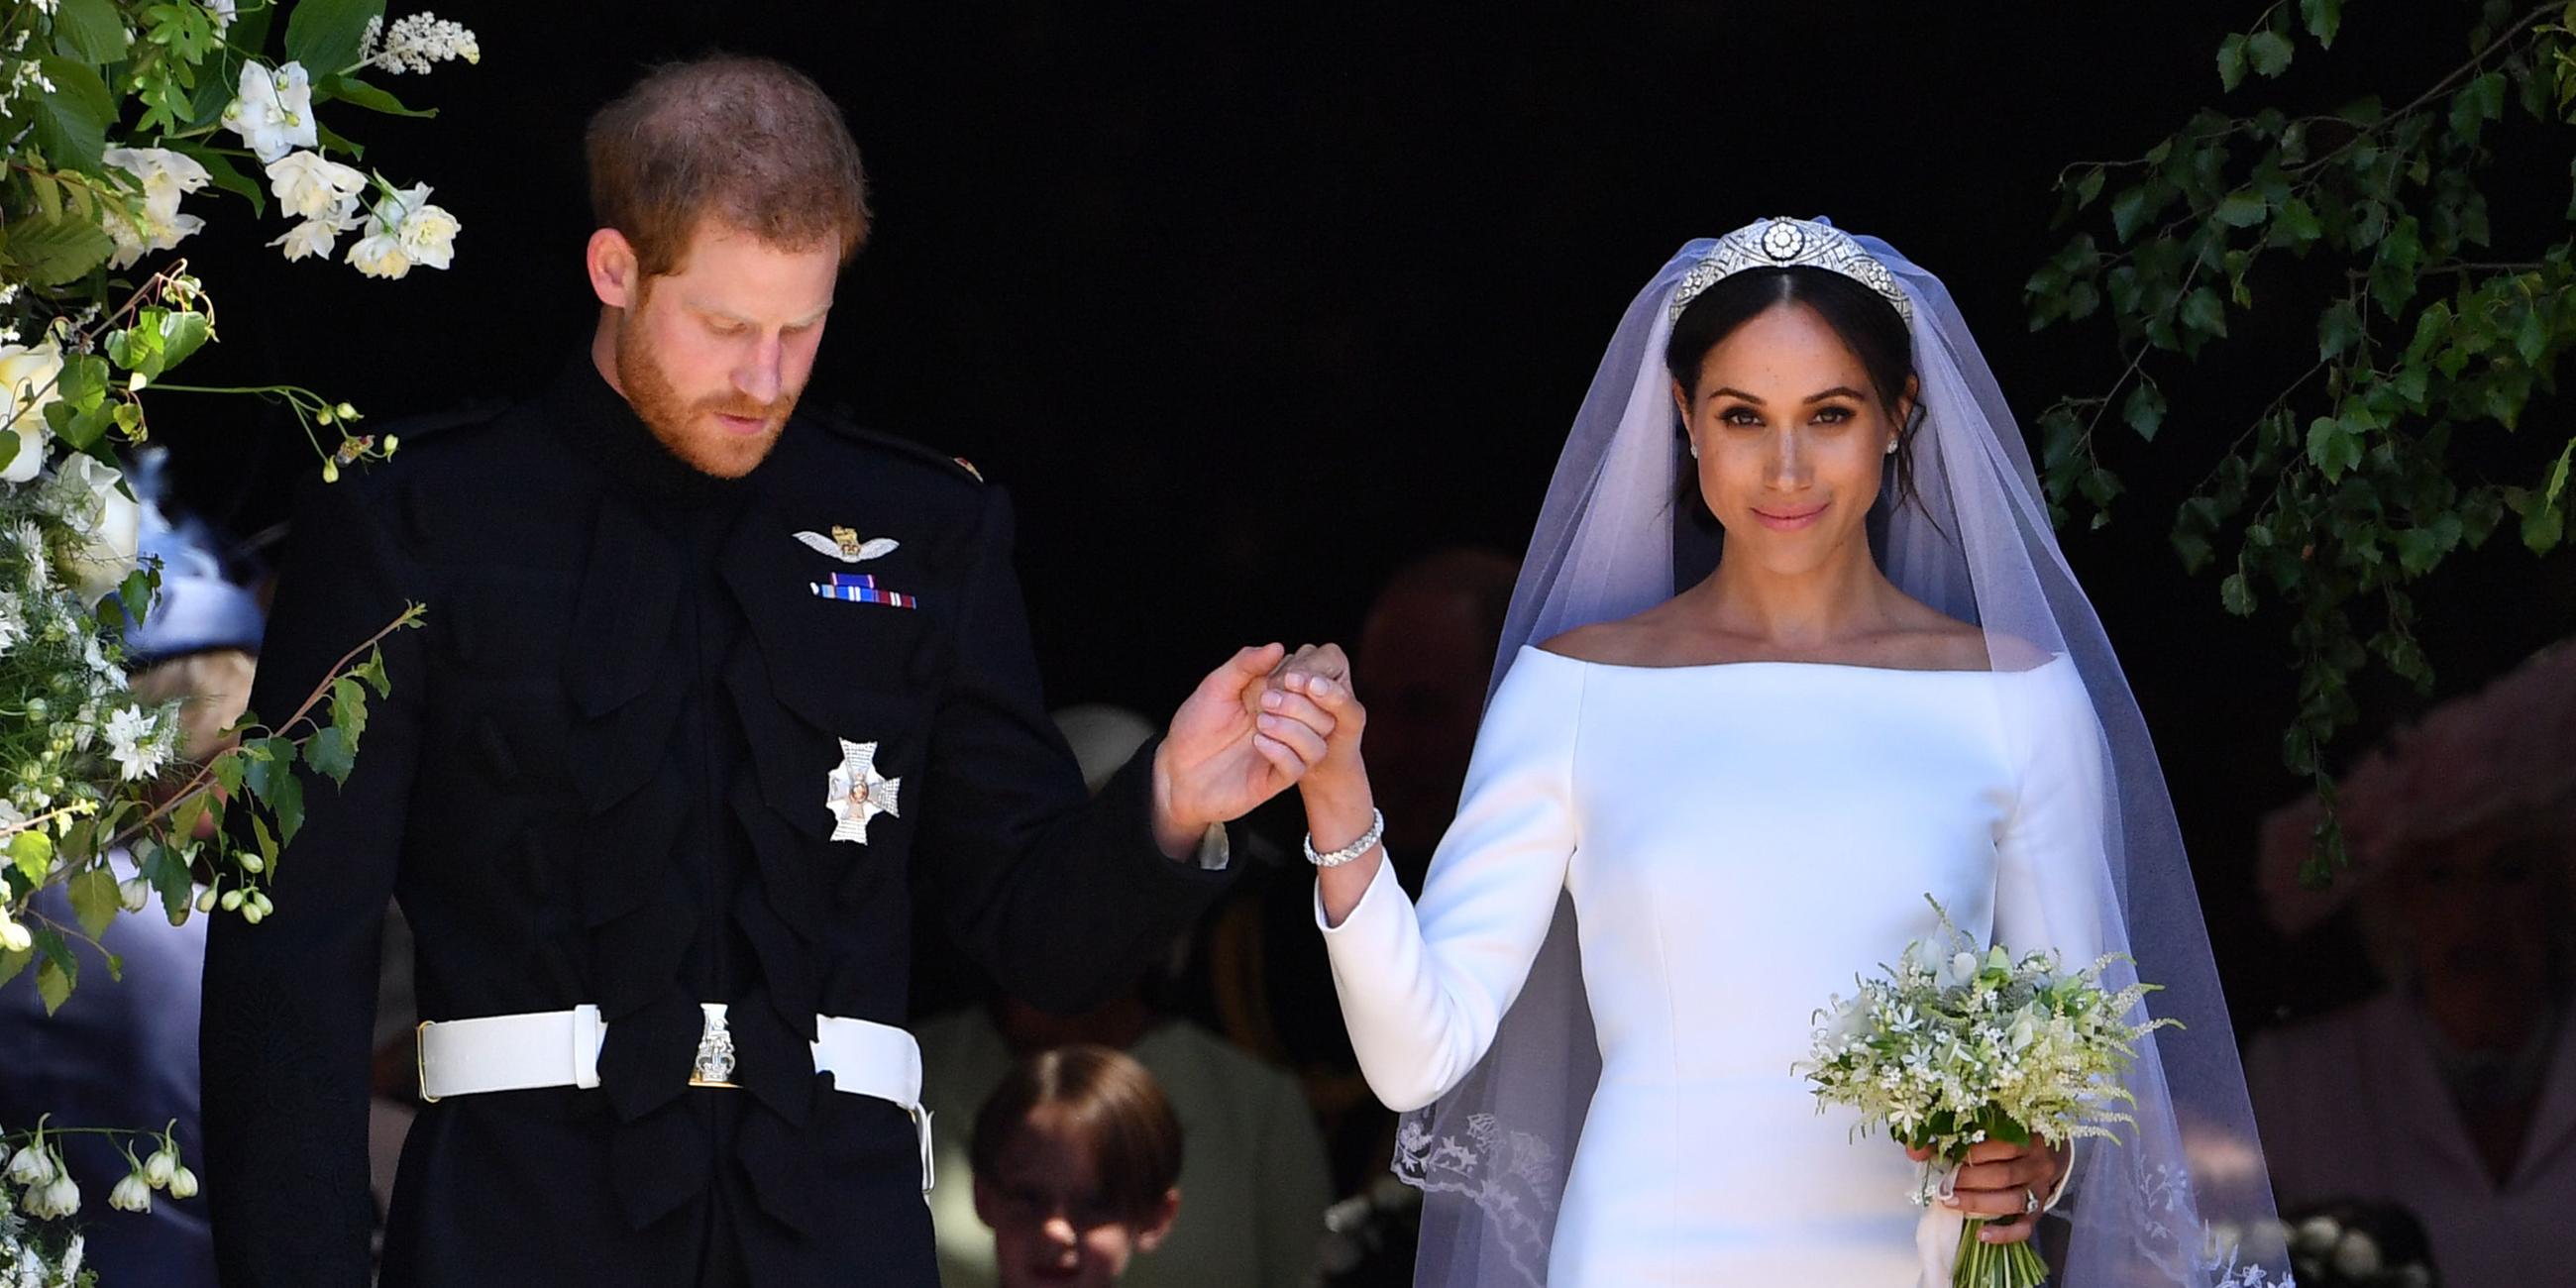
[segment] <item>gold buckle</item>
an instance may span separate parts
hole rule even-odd
[[[416,1088],[422,1101],[429,1104],[438,1103],[441,1098],[427,1092],[425,1049],[425,1034],[432,1022],[424,1020],[415,1025]]]

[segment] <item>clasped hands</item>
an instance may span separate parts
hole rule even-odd
[[[1338,717],[1317,700],[1289,688],[1291,674],[1309,677],[1296,682],[1302,687],[1319,677],[1347,675],[1347,663],[1337,646],[1309,646],[1291,654],[1283,645],[1244,648],[1202,681],[1175,714],[1153,763],[1153,823],[1158,844],[1166,855],[1178,859],[1192,853],[1208,826],[1238,818],[1286,788],[1300,783],[1339,747],[1355,747],[1358,729],[1355,703]]]
[[[1951,1179],[1947,1205],[1967,1216],[1988,1222],[1979,1231],[1980,1240],[1994,1245],[2027,1241],[2035,1231],[2036,1221],[2022,1218],[2039,1210],[2054,1191],[2072,1159],[2068,1149],[2035,1138],[2027,1145],[2016,1145],[1997,1139],[1973,1145]],[[1908,1149],[1909,1156],[1919,1162],[1930,1160],[1929,1150]]]

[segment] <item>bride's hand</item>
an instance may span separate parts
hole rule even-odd
[[[1365,773],[1359,751],[1367,715],[1352,689],[1350,660],[1338,645],[1306,645],[1283,661],[1260,698],[1264,732],[1277,725],[1285,736],[1305,735],[1320,746],[1322,754],[1309,762],[1312,767],[1301,783],[1311,803],[1317,797],[1345,799],[1365,795]],[[1317,739],[1311,730],[1330,730],[1329,735]]]
[[[2026,1241],[2035,1230],[2036,1220],[2022,1219],[2035,1212],[2033,1204],[2045,1204],[2069,1164],[2069,1151],[2036,1138],[2026,1146],[1993,1139],[1973,1146],[1952,1180],[1950,1206],[1968,1216],[1987,1220],[1978,1235],[1983,1242],[2000,1244]],[[1929,1160],[1928,1150],[1908,1149],[1909,1156],[1920,1162]]]

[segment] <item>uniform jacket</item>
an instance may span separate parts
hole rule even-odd
[[[429,1021],[599,1005],[601,1086],[458,1096],[425,1107],[406,1143],[384,1250],[384,1285],[935,1284],[913,1122],[890,1102],[832,1092],[807,1052],[816,1013],[902,1022],[913,901],[931,900],[961,946],[1015,993],[1070,1010],[1131,979],[1210,898],[1223,876],[1162,856],[1150,832],[1150,744],[1094,802],[1046,717],[1011,559],[1011,513],[1003,492],[921,449],[798,417],[762,466],[738,481],[703,476],[668,454],[584,358],[539,399],[404,443],[396,461],[311,490],[301,508],[252,701],[259,717],[282,722],[349,648],[419,601],[428,623],[385,642],[391,697],[375,703],[346,786],[306,775],[307,818],[273,875],[274,914],[257,926],[221,917],[208,948],[202,1051],[209,1196],[225,1283],[360,1288],[370,1272],[365,1103],[379,927],[387,896],[398,897],[415,933],[419,1013]],[[835,840],[826,780],[865,744],[895,798],[855,839]],[[704,1001],[729,1002],[738,1091],[687,1087]]]

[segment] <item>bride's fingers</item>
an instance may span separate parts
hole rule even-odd
[[[1279,740],[1256,734],[1253,739],[1253,745],[1257,753],[1267,762],[1293,780],[1302,777],[1310,766],[1300,759],[1295,751]]]
[[[1264,695],[1263,706],[1268,713],[1302,723],[1329,740],[1336,728],[1336,720],[1309,698],[1295,693],[1272,692]]]
[[[2011,1158],[2003,1161],[1967,1164],[1957,1170],[1953,1187],[1962,1193],[1978,1191],[2017,1192],[2020,1187],[2054,1181],[2055,1166],[2048,1156],[2034,1153]]]
[[[2008,1244],[2026,1241],[2035,1234],[2036,1222],[2027,1219],[2013,1221],[2007,1224],[1989,1222],[1981,1228],[1978,1236],[1981,1242],[1992,1244]]]
[[[1297,720],[1265,713],[1257,721],[1258,735],[1286,745],[1303,764],[1302,768],[1310,768],[1324,759],[1327,751],[1326,738]]]

